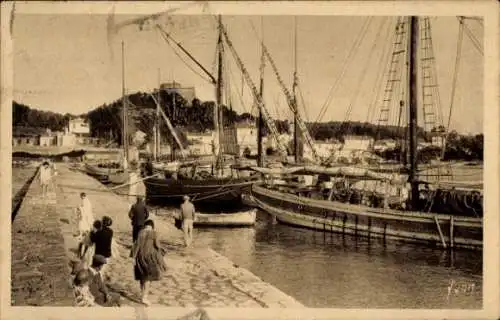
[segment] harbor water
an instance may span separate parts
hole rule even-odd
[[[195,241],[208,245],[240,266],[245,268],[295,298],[308,307],[325,308],[464,308],[470,309],[482,308],[482,252],[457,250],[453,252],[413,245],[389,243],[384,244],[380,241],[362,239],[272,223],[266,213],[259,212],[256,226],[252,228],[217,229],[199,228],[195,230]]]
[[[195,241],[208,246],[282,291],[294,297],[307,307],[324,308],[460,308],[474,309],[482,307],[482,252],[458,250],[454,252],[414,245],[391,243],[384,244],[378,240],[371,240],[315,231],[279,224],[273,224],[266,213],[259,212],[256,225],[251,228],[196,228],[194,233]],[[13,168],[13,197],[33,172],[33,169]]]

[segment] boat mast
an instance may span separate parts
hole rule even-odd
[[[221,141],[223,133],[223,127],[222,110],[221,106],[222,102],[222,87],[223,89],[222,76],[223,51],[222,38],[222,24],[221,17],[219,14],[218,19],[218,30],[219,32],[217,46],[218,61],[217,65],[218,69],[217,71],[216,92],[216,101],[214,111],[214,137],[215,135],[214,143],[215,147],[216,167],[217,174],[219,174],[222,167],[222,154]]]
[[[160,69],[158,69],[158,89],[157,96],[158,104],[156,104],[156,115],[154,123],[153,136],[154,145],[153,146],[153,153],[154,161],[157,161],[160,154],[159,150],[160,140],[159,141],[160,135],[160,112],[159,108],[161,104],[161,80]]]
[[[124,47],[124,43],[122,40],[122,97],[122,146],[124,154],[124,159],[127,160],[128,156],[128,149],[127,124],[128,126],[127,119],[127,102],[125,86],[125,62]]]
[[[173,125],[176,120],[175,117],[176,111],[175,94],[176,96],[175,80],[173,80],[172,100],[172,112],[171,117]],[[172,162],[175,161],[175,150],[176,145],[174,136],[172,133],[171,142],[171,160]]]
[[[263,151],[263,124],[264,124],[261,104],[258,104],[257,132],[258,161],[257,164],[260,168],[264,166]],[[261,36],[262,40],[261,45],[261,54],[260,77],[260,83],[259,94],[262,101],[263,101],[264,79],[265,58],[263,46],[264,44],[264,30],[263,17],[261,17],[261,30],[262,34]]]
[[[300,130],[298,120],[299,122],[297,98],[296,94],[296,90],[298,82],[297,75],[297,18],[295,15],[294,20],[294,63],[293,84],[292,89],[294,109],[294,157],[295,163],[300,163],[302,160],[302,153],[300,149]]]
[[[408,125],[409,129],[409,156],[410,160],[409,181],[411,188],[411,193],[410,197],[411,205],[410,210],[417,210],[418,206],[419,196],[417,173],[417,102],[418,104],[417,95],[417,79],[418,77],[416,64],[417,58],[418,32],[419,23],[418,22],[418,17],[412,16],[410,19],[410,33],[409,68],[410,77],[409,80],[409,121]]]

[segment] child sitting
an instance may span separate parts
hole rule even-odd
[[[91,294],[89,286],[89,274],[88,270],[83,269],[78,271],[75,277],[74,282],[74,305],[78,307],[91,307],[96,306],[95,299],[93,295]]]

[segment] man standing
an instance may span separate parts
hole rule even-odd
[[[47,194],[48,189],[48,185],[50,181],[51,177],[51,172],[49,164],[47,161],[44,161],[40,169],[39,175],[41,188],[42,190],[42,197],[45,198]]]
[[[133,242],[135,243],[137,239],[138,234],[144,225],[145,221],[149,218],[149,213],[143,199],[142,195],[137,195],[135,204],[133,204],[129,212],[129,217],[131,220],[132,228],[133,228],[132,232]]]
[[[183,221],[182,223],[182,227],[184,234],[185,243],[186,247],[190,246],[192,242],[193,223],[195,218],[195,208],[193,204],[190,200],[189,196],[184,196],[183,198],[184,202],[181,206],[182,217]]]

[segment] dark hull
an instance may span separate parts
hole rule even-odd
[[[207,212],[234,211],[240,210],[245,207],[242,201],[242,193],[250,191],[251,185],[258,180],[254,178],[229,178],[217,179],[213,178],[203,179],[186,179],[158,178],[151,178],[144,181],[146,189],[146,195],[148,203],[159,205],[179,205],[182,201],[182,197],[186,195],[190,196],[197,209]]]
[[[287,224],[319,230],[349,234],[357,236],[379,238],[414,243],[419,243],[439,247],[458,247],[482,250],[483,238],[483,231],[482,218],[466,217],[441,214],[414,212],[375,208],[332,201],[311,199],[269,189],[259,184],[252,186],[252,196],[257,206],[274,216],[277,220]]]

